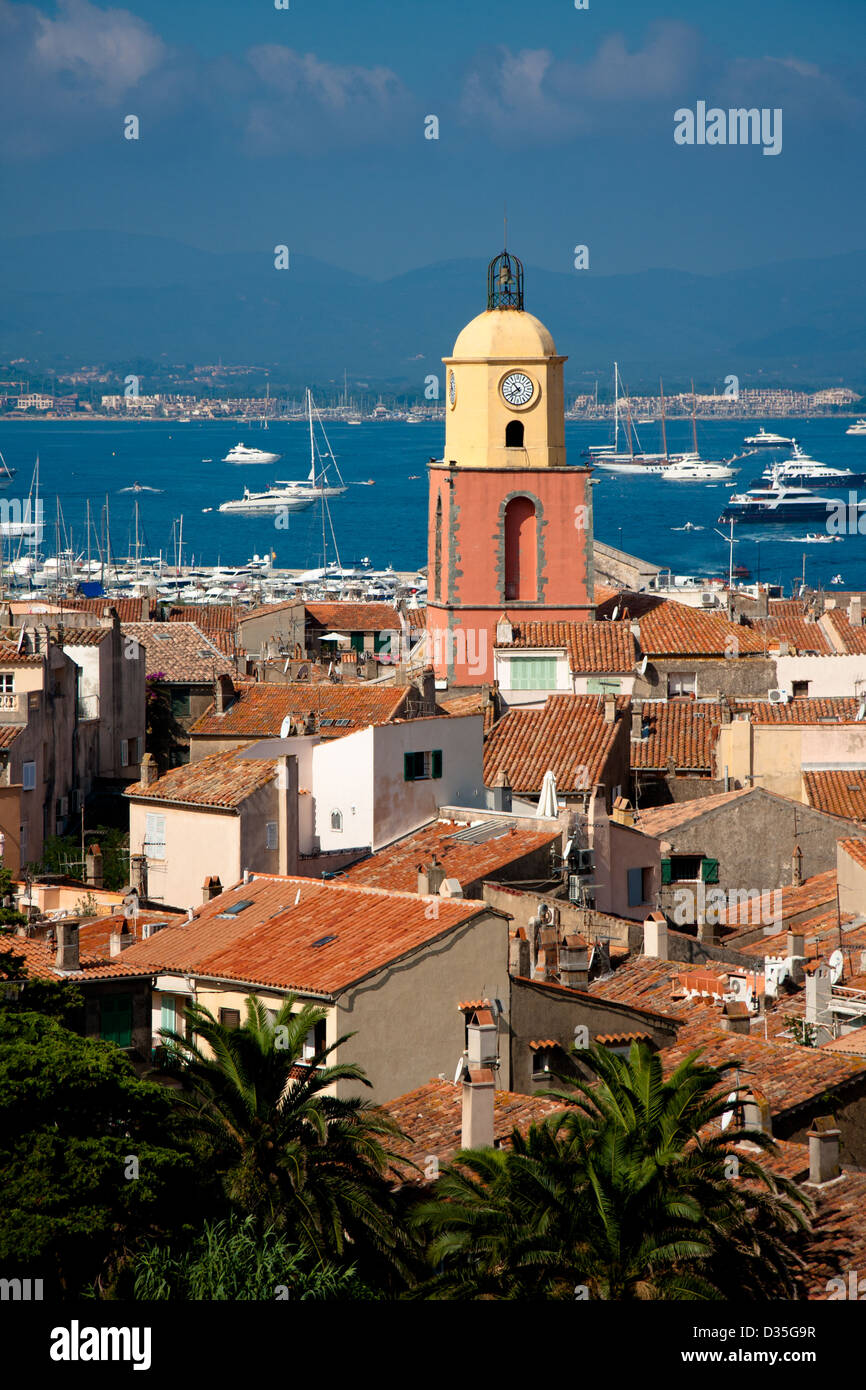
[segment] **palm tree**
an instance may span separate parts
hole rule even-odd
[[[429,1258],[440,1268],[425,1288],[428,1295],[450,1297],[640,1299],[717,1299],[735,1296],[784,1298],[794,1296],[802,1263],[794,1248],[797,1233],[809,1226],[803,1213],[808,1204],[793,1184],[771,1177],[748,1151],[737,1150],[737,1177],[731,1177],[730,1147],[745,1141],[761,1150],[772,1146],[766,1135],[742,1129],[721,1131],[718,1122],[727,1105],[719,1088],[726,1069],[700,1064],[692,1053],[665,1079],[660,1057],[644,1044],[633,1044],[627,1060],[596,1046],[579,1054],[594,1079],[572,1081],[573,1090],[550,1092],[565,1108],[529,1130],[525,1139],[515,1130],[509,1150],[462,1151],[440,1178],[433,1198],[420,1206],[414,1218],[430,1238]]]
[[[264,1004],[250,995],[245,1002],[245,1022],[238,1028],[226,1028],[204,1007],[194,1004],[187,1009],[188,1036],[162,1029],[169,1051],[182,1060],[185,1088],[178,1097],[196,1131],[209,1141],[214,1160],[224,1177],[226,1194],[233,1207],[254,1217],[259,1226],[285,1232],[318,1260],[344,1255],[350,1243],[353,1261],[363,1249],[398,1260],[404,1236],[389,1218],[389,1189],[385,1174],[392,1155],[386,1144],[400,1133],[388,1116],[360,1098],[338,1098],[330,1089],[339,1081],[371,1085],[361,1067],[349,1063],[328,1064],[327,1057],[351,1035],[318,1048],[304,1066],[304,1043],[327,1011],[309,1004],[295,1011],[295,996],[288,996],[273,1020]]]

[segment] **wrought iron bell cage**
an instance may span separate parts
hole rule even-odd
[[[505,250],[490,262],[488,269],[488,309],[505,308],[524,309],[524,277],[522,261]]]

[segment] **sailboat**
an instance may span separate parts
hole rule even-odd
[[[693,451],[682,455],[663,470],[663,476],[669,481],[686,481],[723,480],[731,478],[734,473],[728,462],[701,460],[698,448],[696,420],[696,398],[692,380],[692,421]]]
[[[629,474],[661,474],[669,462],[666,454],[650,454],[643,451],[631,417],[630,401],[627,394],[623,397],[626,414],[626,424],[625,429],[628,452],[619,452],[619,437],[620,421],[619,417],[620,399],[619,389],[621,381],[616,361],[614,367],[614,441],[612,446],[591,446],[587,452],[592,466],[602,471]],[[638,447],[635,452],[635,441]]]
[[[286,496],[299,501],[315,501],[322,497],[336,497],[347,491],[347,486],[342,477],[318,411],[315,407],[311,391],[308,387],[306,393],[306,408],[309,426],[310,450],[310,469],[307,479],[298,481],[278,481],[277,485],[285,492]],[[314,408],[324,444],[324,449],[320,449],[315,436],[313,414]],[[332,484],[328,477],[328,465],[330,461],[340,482]]]

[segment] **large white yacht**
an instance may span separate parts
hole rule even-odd
[[[310,454],[310,469],[307,479],[295,481],[286,480],[277,484],[297,499],[311,502],[341,495],[348,490],[340,472],[321,419],[312,397],[311,390],[306,388],[306,408],[309,426]],[[315,438],[313,414],[315,410],[322,438],[322,444]],[[333,467],[339,482],[331,482],[328,475],[329,462]]]
[[[846,431],[846,435],[866,435],[866,418],[860,418],[853,424],[848,427]]]
[[[316,499],[316,494],[298,497],[294,485],[273,485],[264,491],[252,492],[245,486],[242,498],[224,502],[219,507],[219,512],[246,515],[277,515],[287,512],[299,511],[312,506]]]
[[[732,477],[735,470],[723,462],[707,460],[703,460],[698,457],[685,455],[662,470],[662,477],[668,480],[685,481],[724,480]]]
[[[280,458],[280,454],[247,447],[242,443],[238,443],[229,452],[222,461],[238,464],[259,464],[274,463]]]
[[[786,447],[795,444],[794,440],[766,430],[762,426],[756,434],[745,438],[744,443],[754,447]]]
[[[812,458],[795,441],[791,458],[764,470],[763,477],[766,481],[776,477],[783,483],[805,486],[817,491],[838,487],[857,488],[866,483],[866,474],[845,468],[832,467]]]

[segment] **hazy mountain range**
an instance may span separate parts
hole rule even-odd
[[[349,381],[422,389],[425,375],[438,371],[462,324],[486,306],[486,265],[482,259],[447,260],[379,283],[302,255],[292,254],[289,270],[274,270],[272,252],[215,255],[165,238],[101,232],[78,232],[0,240],[0,361],[23,358],[44,367],[154,359],[169,363],[269,364],[274,382],[325,384],[348,370]],[[526,307],[545,321],[568,360],[565,373],[571,389],[591,389],[596,376],[606,386],[616,357],[630,390],[652,387],[661,372],[670,391],[694,378],[700,387],[723,389],[724,377],[734,372],[743,386],[785,383],[816,386],[843,383],[866,391],[866,258],[854,254],[762,266],[743,272],[699,276],[668,269],[605,277],[593,270],[559,273],[526,267]]]

